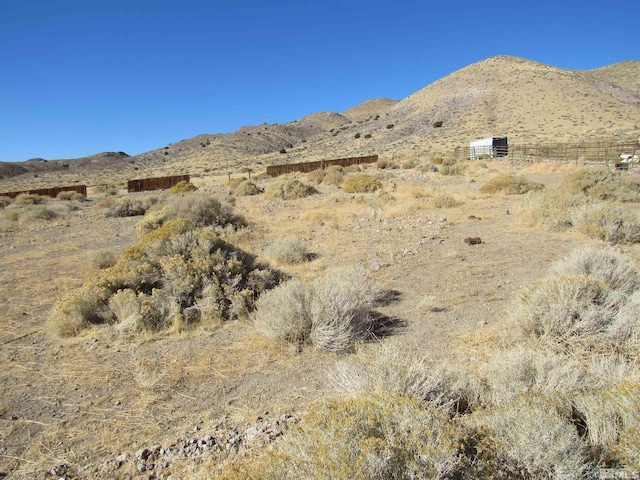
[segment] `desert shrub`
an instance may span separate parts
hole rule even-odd
[[[437,165],[441,165],[444,163],[444,159],[441,157],[436,157],[431,160],[432,164]]]
[[[303,479],[342,479],[373,480],[427,478],[441,479],[462,477],[463,473],[469,474],[471,478],[482,473],[475,472],[463,456],[465,431],[444,412],[430,405],[422,405],[409,397],[375,396],[333,400],[315,404],[296,426],[291,428],[274,450],[248,462],[237,465],[221,477],[227,479],[256,478]]]
[[[539,339],[548,346],[566,351],[604,349],[610,346],[603,343],[602,334],[613,320],[624,298],[604,282],[587,275],[576,275],[572,276],[555,276],[542,279],[520,290],[516,298],[513,311],[514,320],[525,335]]]
[[[600,239],[615,244],[634,244],[640,242],[640,217],[637,213],[606,203],[598,203],[587,206],[577,213],[575,223],[579,231],[592,238]]]
[[[145,214],[149,208],[158,202],[158,197],[154,196],[127,196],[116,199],[108,209],[106,215],[109,217],[119,217],[140,216]]]
[[[344,168],[337,165],[329,167],[326,171],[326,175],[322,178],[322,184],[338,186],[344,182],[345,172]]]
[[[422,173],[437,172],[439,171],[438,167],[435,164],[431,163],[419,163],[416,168]]]
[[[357,173],[362,171],[364,166],[355,164],[356,165],[351,165],[347,167],[344,168],[345,172],[353,173]]]
[[[483,193],[493,194],[491,193],[503,192],[507,194],[523,194],[532,191],[540,190],[545,187],[542,183],[534,182],[522,176],[506,175],[508,176],[503,176],[495,177],[481,187],[480,191]]]
[[[190,182],[191,181],[182,180],[170,189],[169,194],[179,194],[192,192],[197,191],[197,187]]]
[[[443,123],[443,121],[436,121],[433,123],[433,127],[435,128],[439,128],[442,127]]]
[[[346,179],[342,187],[345,192],[352,193],[367,193],[374,192],[382,188],[382,183],[376,178],[370,175],[360,174]]]
[[[574,417],[577,418],[585,432],[586,438],[600,464],[619,465],[629,467],[640,465],[640,410],[637,403],[640,393],[640,384],[631,382],[625,382],[602,389],[586,392],[573,397],[572,402],[575,410]]]
[[[138,238],[141,238],[152,231],[162,226],[166,222],[174,217],[174,211],[164,203],[162,204],[150,209],[146,212],[143,218],[137,222],[135,227]]]
[[[541,225],[556,230],[565,230],[574,227],[576,223],[575,212],[579,209],[593,202],[583,194],[568,195],[560,191],[550,191],[537,193],[533,192],[527,196],[527,207],[530,222],[535,225]]]
[[[50,319],[51,325],[57,333],[64,336],[74,335],[91,324],[109,324],[128,333],[144,330],[161,331],[171,328],[178,329],[185,323],[195,323],[205,318],[223,320],[235,318],[252,308],[255,297],[278,282],[277,275],[271,270],[255,265],[252,257],[224,241],[221,237],[210,229],[198,228],[190,220],[178,219],[169,221],[144,237],[135,245],[125,250],[114,265],[95,274],[77,291],[57,302]],[[135,323],[118,327],[123,317],[122,311],[135,312],[132,293],[125,293],[115,300],[111,300],[116,293],[131,290],[139,307],[139,315],[126,316],[137,319]]]
[[[241,183],[248,180],[248,178],[243,176],[239,177],[229,178],[227,182],[226,183],[230,188],[231,190],[235,190]]]
[[[480,368],[485,390],[482,395],[484,404],[494,406],[503,407],[508,405],[520,396],[531,394],[544,396],[550,398],[568,399],[568,396],[585,389],[588,385],[585,379],[586,373],[578,361],[565,356],[539,349],[535,349],[518,346],[511,349],[499,352]]]
[[[457,160],[454,158],[446,158],[442,161],[442,165],[445,166],[452,166],[457,164]]]
[[[552,275],[566,276],[581,275],[588,275],[604,282],[611,288],[625,295],[630,295],[640,287],[640,278],[633,264],[623,255],[612,250],[608,250],[592,248],[581,248],[573,251],[565,258],[554,263],[550,269]]]
[[[98,250],[92,254],[91,259],[91,264],[98,269],[104,269],[108,268],[112,266],[116,263],[117,259],[117,254],[110,250]]]
[[[600,200],[612,200],[626,202],[636,202],[640,201],[640,180],[629,176],[620,176],[607,169],[597,168],[591,168],[576,172],[568,176],[561,186],[563,190],[569,193],[583,193],[592,198]]]
[[[463,204],[452,197],[444,195],[439,195],[433,198],[433,204],[435,208],[454,208]]]
[[[394,128],[394,124],[387,124],[386,128],[389,129],[390,129]]]
[[[541,396],[529,395],[517,398],[508,405],[502,407],[476,411],[466,420],[470,424],[490,431],[492,449],[497,461],[493,478],[520,478],[577,479],[590,478],[593,473],[588,450],[580,438],[575,427],[556,408],[555,404]]]
[[[356,133],[354,136],[355,139],[359,139],[361,137],[360,133]]]
[[[412,169],[419,165],[419,163],[417,160],[413,159],[409,160],[408,160],[402,163],[402,168],[405,169]]]
[[[313,186],[305,184],[302,182],[296,179],[284,177],[270,184],[266,189],[264,195],[266,199],[283,200],[291,200],[304,198],[319,193]]]
[[[327,172],[325,169],[319,168],[308,173],[306,177],[307,181],[318,184],[321,184]]]
[[[309,256],[309,253],[305,245],[297,239],[290,237],[278,239],[270,243],[265,249],[265,254],[269,257],[278,262],[284,264],[292,264],[301,263],[307,260]]]
[[[12,203],[12,199],[10,197],[2,195],[0,195],[0,209],[2,209],[6,207]]]
[[[61,191],[56,195],[56,199],[64,201],[76,201],[85,199],[85,196],[81,193],[73,191]]]
[[[452,165],[443,165],[439,170],[442,175],[463,175],[466,168],[464,164],[456,163]]]
[[[234,189],[234,194],[238,196],[248,196],[257,195],[263,192],[255,183],[247,180],[247,181],[242,182]]]
[[[389,167],[389,162],[385,159],[381,159],[381,158],[376,161],[376,167],[379,169],[385,169]]]
[[[607,327],[606,333],[608,338],[612,345],[611,352],[619,351],[623,355],[629,358],[637,358],[640,353],[640,292],[634,292],[618,310],[615,316],[611,322]]]
[[[17,208],[17,206],[38,205],[45,203],[48,199],[47,197],[39,195],[33,194],[24,193],[20,194],[14,199],[13,203]]]
[[[288,341],[292,338],[303,343],[309,343],[319,348],[331,351],[343,351],[352,348],[354,343],[367,337],[373,322],[370,312],[376,295],[375,290],[359,270],[345,267],[330,271],[323,277],[317,279],[309,285],[296,281],[277,288],[258,299],[253,317],[257,330],[269,337]],[[292,333],[287,333],[289,324],[294,326]],[[300,325],[305,325],[304,329],[300,330]],[[292,316],[298,319],[292,321]],[[287,307],[288,302],[292,303]]]
[[[338,362],[329,377],[336,391],[356,397],[371,395],[389,395],[414,398],[419,401],[426,401],[453,412],[467,410],[470,405],[477,405],[481,388],[475,377],[460,369],[454,368],[429,358],[424,354],[412,350],[400,342],[390,342],[371,346],[361,345],[356,346],[356,354]]]

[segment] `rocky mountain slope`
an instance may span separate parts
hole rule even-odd
[[[0,175],[7,177],[41,172],[47,169],[89,170],[112,169],[125,176],[216,171],[231,172],[273,163],[296,162],[374,154],[391,157],[397,155],[423,157],[444,155],[476,138],[507,135],[511,144],[531,144],[590,141],[598,139],[634,140],[640,133],[640,61],[627,61],[592,70],[567,70],[516,57],[498,56],[478,62],[452,73],[398,102],[386,99],[370,100],[341,113],[318,112],[288,123],[245,126],[230,134],[204,134],[130,158],[125,154],[103,154],[78,160],[49,162],[31,161],[14,164],[0,164]]]

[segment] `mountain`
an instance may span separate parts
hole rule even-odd
[[[408,156],[423,158],[444,155],[476,138],[508,136],[510,144],[536,144],[618,138],[622,140],[636,139],[640,133],[640,61],[631,60],[592,70],[567,70],[516,57],[497,56],[470,65],[446,76],[400,101],[379,98],[362,103],[340,113],[318,112],[288,123],[245,126],[230,134],[200,135],[132,157],[83,159],[64,162],[79,169],[120,163],[121,167],[115,173],[129,177],[156,174],[211,172],[236,172],[240,169],[275,163],[309,161],[371,154]],[[20,162],[4,169],[13,169],[6,175],[35,171],[30,162]]]

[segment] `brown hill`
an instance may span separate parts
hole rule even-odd
[[[567,70],[516,57],[498,56],[478,62],[452,73],[398,102],[386,99],[374,99],[340,113],[318,112],[288,123],[245,126],[230,134],[202,135],[129,158],[126,154],[103,154],[75,161],[26,162],[3,167],[16,174],[25,169],[29,171],[64,168],[77,173],[106,169],[100,182],[112,174],[116,178],[184,173],[229,172],[275,163],[296,162],[372,154],[420,157],[441,156],[477,138],[507,136],[511,145],[585,141],[616,138],[622,140],[636,139],[640,133],[640,61],[627,61],[592,70]]]

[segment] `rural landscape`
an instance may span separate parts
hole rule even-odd
[[[0,478],[17,479],[319,479],[632,478],[640,473],[640,117],[640,61],[627,61],[592,70],[567,70],[517,57],[497,56],[467,66],[400,100],[373,99],[342,112],[316,112],[288,123],[245,126],[230,134],[202,134],[137,155],[110,151],[79,159],[35,159],[0,163],[0,375]],[[509,154],[470,153],[470,141],[507,136]],[[135,181],[165,177],[175,178],[166,189],[133,188]],[[320,166],[311,170],[296,165],[311,162]],[[51,197],[41,192],[64,186]]]

